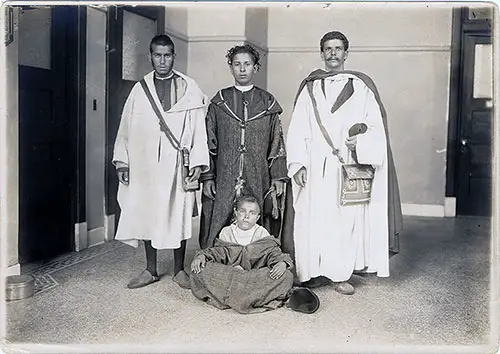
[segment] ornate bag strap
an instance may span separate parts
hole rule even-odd
[[[318,109],[316,100],[313,93],[313,85],[312,87],[313,82],[311,81],[306,84],[308,85],[307,86],[308,92],[310,96],[314,110],[316,121],[325,139],[328,144],[332,149],[332,153],[339,159],[340,163],[345,164],[344,160],[340,154],[340,150],[335,147],[326,129],[323,125],[321,121],[320,115]]]

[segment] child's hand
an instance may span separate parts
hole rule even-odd
[[[277,279],[281,277],[284,273],[287,267],[286,263],[282,261],[275,264],[270,271],[270,277],[273,279]]]
[[[196,257],[195,257],[192,262],[191,265],[191,271],[194,273],[200,273],[201,269],[205,266],[206,262],[206,259],[204,255],[200,255]]]

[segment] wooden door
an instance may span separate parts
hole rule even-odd
[[[75,153],[72,130],[72,115],[68,108],[67,81],[69,55],[67,37],[69,22],[68,9],[64,7],[55,7],[51,9],[29,9],[20,14],[19,35],[19,118],[19,263],[44,260],[72,250],[74,230],[72,212],[72,193]]]
[[[457,201],[457,213],[465,215],[490,216],[492,211],[492,134],[493,120],[492,109],[493,105],[491,92],[487,89],[481,89],[480,86],[492,87],[491,69],[485,68],[485,64],[491,67],[492,55],[492,47],[491,36],[484,34],[464,34],[464,57],[463,66],[464,74],[462,103],[461,126],[459,140],[459,161]],[[483,84],[477,75],[487,75],[489,82]]]
[[[493,7],[487,8],[466,8],[458,9],[454,14],[454,37],[452,49],[452,76],[450,108],[450,124],[449,128],[447,196],[456,196],[456,214],[472,216],[491,216],[492,210],[492,176],[493,90],[493,52],[491,24]]]

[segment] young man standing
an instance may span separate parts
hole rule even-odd
[[[389,251],[398,252],[397,235],[403,227],[398,187],[387,130],[386,113],[374,83],[365,73],[344,70],[344,63],[348,56],[349,41],[341,32],[328,32],[320,41],[321,56],[326,69],[313,71],[299,87],[287,138],[288,166],[293,192],[293,208],[295,212],[293,235],[298,280],[308,287],[322,286],[330,280],[335,283],[335,290],[342,294],[354,294],[354,287],[347,282],[355,270],[374,273],[381,277],[389,277]],[[371,165],[373,175],[371,200],[355,205],[345,205],[340,202],[342,190],[341,181],[344,164],[356,164]],[[353,127],[363,127],[357,134],[353,134]]]
[[[153,38],[150,44],[150,59],[154,69],[133,87],[125,104],[115,143],[113,161],[116,167],[119,181],[118,200],[122,211],[115,238],[136,248],[139,240],[144,240],[147,268],[129,282],[128,288],[138,288],[160,280],[157,271],[157,249],[174,249],[174,257],[175,267],[173,280],[183,287],[189,287],[189,279],[184,270],[184,262],[186,242],[191,236],[193,210],[195,201],[194,191],[184,188],[184,184],[196,184],[202,171],[208,170],[209,160],[205,124],[206,98],[194,80],[173,69],[175,54],[174,44],[168,35],[160,35]],[[183,178],[183,167],[190,172]]]
[[[211,247],[222,228],[230,224],[233,211],[235,198],[248,194],[255,196],[262,211],[260,222],[272,235],[277,237],[280,229],[280,212],[277,200],[282,194],[287,177],[285,148],[281,124],[279,117],[282,109],[276,99],[268,92],[253,85],[253,78],[260,66],[258,53],[251,45],[234,46],[229,50],[226,57],[235,85],[218,91],[211,101],[206,119],[207,132],[210,155],[210,169],[199,178],[203,183],[202,207],[200,231],[200,248]]]

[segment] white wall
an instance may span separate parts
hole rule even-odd
[[[339,30],[347,36],[350,42],[350,52],[345,68],[362,71],[370,75],[377,85],[387,110],[391,141],[400,184],[402,202],[410,204],[431,204],[444,205],[449,75],[452,9],[433,6],[403,6],[395,4],[377,4],[369,5],[365,4],[333,4],[327,8],[322,5],[310,6],[275,6],[269,9],[269,40],[268,89],[276,95],[285,109],[282,119],[286,130],[298,84],[312,69],[323,66],[319,54],[319,42],[324,33],[333,30]],[[287,84],[283,84],[283,78],[287,79]]]
[[[355,4],[351,3],[325,4],[304,3],[300,4],[253,4],[247,7],[237,4],[166,7],[167,29],[183,33],[182,41],[187,44],[187,71],[200,85],[207,95],[211,96],[219,89],[233,83],[224,58],[226,51],[233,45],[248,41],[257,45],[261,50],[264,66],[255,83],[274,94],[284,109],[282,120],[286,133],[298,84],[311,70],[323,66],[319,54],[319,42],[324,33],[333,30],[342,31],[350,39],[351,47],[346,69],[363,71],[372,77],[377,85],[388,113],[389,128],[403,203],[444,206],[450,58],[452,6],[425,4]]]

